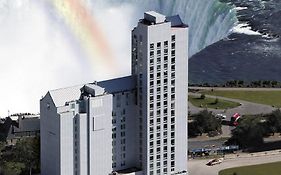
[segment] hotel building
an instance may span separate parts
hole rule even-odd
[[[179,16],[167,17],[155,12],[145,12],[144,17],[132,31],[132,75],[120,78],[49,91],[40,102],[41,119],[40,123],[41,141],[41,175],[98,175],[121,174],[144,175],[171,175],[176,174],[187,175],[187,123],[188,55],[187,51],[188,45],[188,27],[181,20]]]

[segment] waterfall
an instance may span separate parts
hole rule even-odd
[[[150,10],[155,10],[165,15],[174,15],[179,14],[184,22],[189,25],[189,57],[190,57],[206,47],[228,36],[231,32],[233,28],[236,24],[238,20],[236,16],[236,11],[234,7],[229,5],[230,4],[223,3],[218,0],[93,0],[86,0],[95,9],[98,5],[102,4],[106,4],[109,6],[118,6],[131,5],[134,10],[136,15],[129,17],[134,19],[127,20],[135,23],[130,24],[132,27],[136,25],[135,22],[141,17],[143,12]]]

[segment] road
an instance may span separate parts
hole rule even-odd
[[[189,171],[189,175],[218,175],[219,171],[223,170],[224,169],[242,166],[252,165],[268,163],[274,162],[281,161],[281,154],[279,149],[278,151],[272,152],[272,154],[257,153],[253,155],[247,154],[243,154],[246,156],[240,155],[239,157],[235,156],[227,158],[227,156],[225,159],[221,164],[212,166],[207,166],[206,163],[210,160],[190,160],[188,161]]]
[[[241,105],[235,108],[224,110],[210,109],[210,108],[207,110],[211,111],[216,114],[221,113],[221,114],[225,114],[227,117],[226,121],[227,120],[230,120],[231,116],[236,112],[242,115],[248,114],[252,115],[259,114],[264,114],[271,113],[272,111],[278,109],[268,105],[254,103],[241,100],[237,99],[233,99],[229,98],[216,96],[206,95],[206,97],[215,98],[236,102],[241,104]],[[223,126],[222,129],[223,132],[222,137],[229,137],[233,128],[234,127],[227,126]],[[199,113],[197,112],[204,110],[201,108],[196,107],[189,102],[189,110],[191,113],[192,114]],[[198,97],[202,94],[196,93],[189,93],[189,95],[198,96]]]

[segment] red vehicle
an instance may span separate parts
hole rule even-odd
[[[231,124],[234,126],[238,126],[239,122],[238,124],[238,120],[242,117],[241,116],[239,113],[235,113],[231,118]]]

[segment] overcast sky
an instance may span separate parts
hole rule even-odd
[[[114,74],[107,74],[93,70],[93,63],[89,62],[72,33],[59,17],[55,15],[53,10],[40,1],[28,0],[0,0],[0,79],[1,83],[0,90],[0,117],[6,117],[9,109],[11,113],[28,112],[39,113],[39,99],[46,94],[48,90],[101,80],[130,74],[130,32],[133,26],[137,24],[136,17],[128,19],[134,13],[134,9],[129,6],[123,6],[119,8],[108,6],[99,6],[94,10],[93,15],[104,35],[107,39],[117,61],[116,67],[118,71]],[[110,69],[104,65],[101,70]]]

